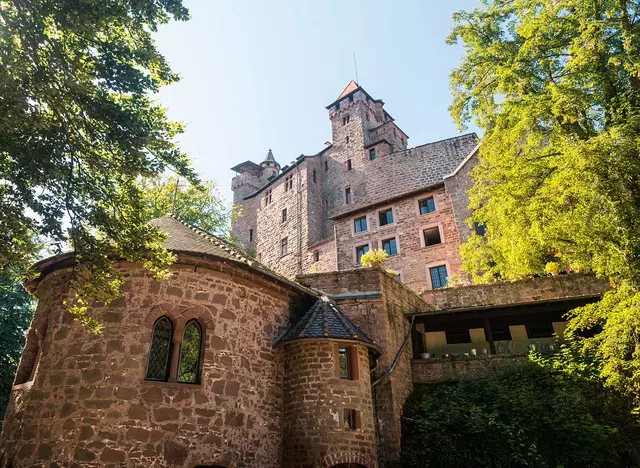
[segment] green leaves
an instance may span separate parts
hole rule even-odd
[[[450,75],[454,99],[450,112],[460,126],[472,119],[485,130],[479,163],[473,171],[475,185],[469,194],[474,212],[469,222],[486,223],[486,238],[472,237],[462,248],[464,267],[477,281],[514,280],[536,274],[545,274],[545,266],[557,264],[559,271],[590,272],[610,278],[617,289],[607,294],[601,303],[578,310],[573,315],[570,326],[583,332],[574,334],[574,347],[596,356],[600,374],[607,384],[634,394],[640,406],[640,354],[636,351],[640,326],[636,296],[640,291],[640,98],[640,5],[637,1],[527,0],[485,0],[477,10],[457,14],[449,42],[462,41],[466,53],[459,68]]]
[[[402,443],[403,467],[525,467],[613,467],[636,466],[640,461],[635,442],[640,434],[640,426],[629,416],[627,402],[617,394],[601,389],[597,382],[576,371],[570,374],[558,371],[541,362],[531,363],[523,362],[472,380],[463,380],[459,382],[416,386],[405,408],[403,419]]]
[[[159,244],[164,237],[147,223],[145,195],[138,184],[140,177],[157,177],[169,167],[190,183],[199,183],[186,155],[176,145],[174,139],[182,130],[182,125],[168,120],[164,109],[153,102],[150,94],[178,79],[155,46],[151,32],[170,19],[187,20],[188,12],[179,0],[133,1],[22,0],[18,2],[0,0],[0,176],[0,267],[25,271],[34,258],[34,238],[53,246],[53,251],[62,251],[71,246],[83,263],[82,269],[75,268],[69,307],[84,321],[83,311],[92,300],[107,302],[119,293],[120,277],[115,273],[111,259],[120,258],[140,262],[157,275],[166,275],[166,265],[173,259]]]

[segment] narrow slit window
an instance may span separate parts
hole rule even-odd
[[[346,204],[350,204],[352,200],[351,190],[348,186],[346,189],[345,187],[345,202]]]
[[[316,169],[313,169],[312,174],[312,178],[314,183],[317,183],[317,173]]]
[[[253,242],[253,229],[250,229],[249,232],[249,242]]]
[[[347,169],[348,171],[352,170],[352,163],[351,159],[348,159],[347,162]]]
[[[284,208],[282,211],[282,223],[286,223],[287,221],[287,208]]]
[[[372,161],[376,159],[376,150],[377,149],[373,148],[369,150],[369,159]]]
[[[356,419],[356,410],[346,409],[344,410],[343,419],[343,425],[344,429],[349,430],[354,430],[357,428]]]
[[[165,316],[158,319],[154,325],[147,367],[146,379],[150,380],[167,381],[169,373],[170,356],[173,328],[170,320]]]
[[[202,331],[200,326],[196,320],[191,320],[185,327],[181,346],[177,380],[183,383],[191,383],[195,384],[199,383],[199,373],[201,349],[202,337]]]
[[[287,254],[288,250],[288,237],[287,239],[286,237],[281,240],[281,256],[283,256]]]

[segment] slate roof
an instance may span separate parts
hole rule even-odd
[[[269,149],[267,154],[264,159],[263,162],[271,162],[277,164],[278,164],[274,157],[273,153],[271,149]]]
[[[321,296],[300,321],[289,328],[278,342],[282,343],[304,339],[316,339],[320,338],[335,339],[360,342],[366,346],[377,349],[377,347],[372,339],[347,317],[329,297],[325,296]]]
[[[253,259],[232,244],[204,230],[186,223],[172,215],[153,219],[150,223],[168,234],[168,239],[161,245],[172,252],[183,253],[202,254],[228,260],[245,266],[255,271],[287,285],[303,293],[316,295],[313,291],[277,273]]]

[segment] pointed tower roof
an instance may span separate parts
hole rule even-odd
[[[338,101],[347,96],[351,93],[357,90],[360,86],[353,80],[352,79],[341,93],[336,100],[337,101]]]
[[[273,153],[271,149],[269,149],[267,154],[264,159],[262,163],[266,163],[267,162],[279,165],[275,159]]]
[[[378,350],[373,340],[346,316],[330,298],[322,295],[303,317],[300,321],[290,327],[279,341],[278,344],[304,339],[334,339],[359,342],[365,346]]]

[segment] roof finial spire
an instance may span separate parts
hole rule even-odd
[[[353,57],[355,73],[356,80],[355,81],[357,85],[359,82],[358,76],[357,65],[355,51],[353,53]]]

